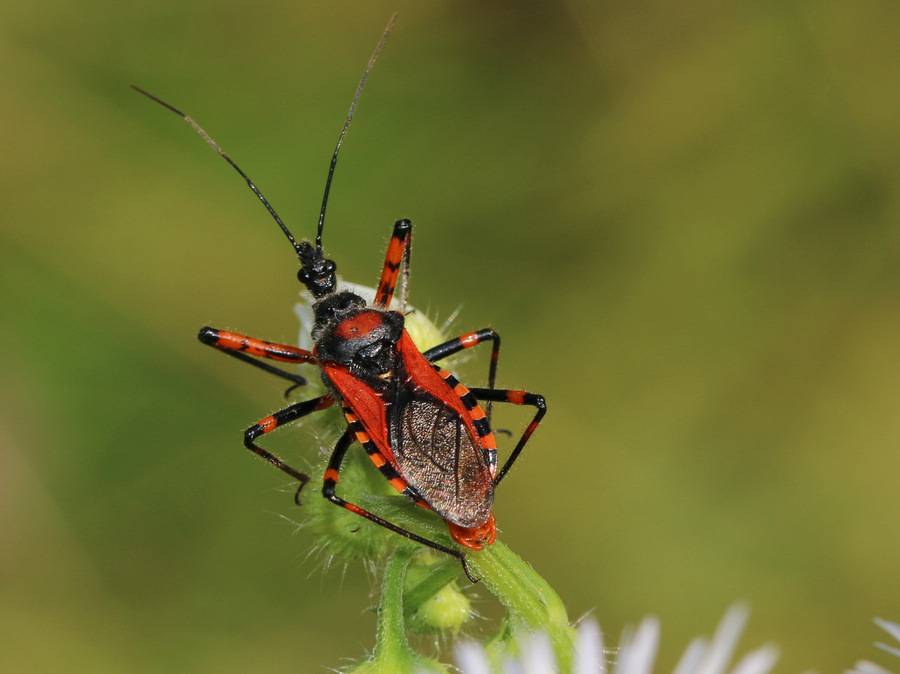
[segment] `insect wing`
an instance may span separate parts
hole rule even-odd
[[[477,527],[489,519],[493,498],[493,479],[496,472],[496,447],[483,411],[462,385],[451,386],[441,373],[421,353],[404,330],[398,345],[409,384],[408,399],[392,412],[391,430],[393,437],[397,464],[404,476],[442,517],[463,527]],[[462,396],[469,398],[468,407]],[[404,454],[403,460],[399,455],[401,448]]]
[[[387,462],[394,463],[394,457],[390,446],[384,400],[376,391],[358,380],[345,365],[324,361],[320,363],[322,371],[339,393],[344,402],[352,411],[363,431],[355,433],[357,440],[364,445],[369,441],[375,445],[372,451],[377,450]],[[352,428],[354,422],[348,418]]]
[[[478,527],[489,518],[493,499],[492,479],[489,459],[458,412],[441,400],[420,389],[412,389],[394,404],[389,423],[391,442],[398,471],[417,492],[445,519],[466,528]]]

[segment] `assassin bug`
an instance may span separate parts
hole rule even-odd
[[[293,383],[291,389],[308,383],[305,378],[258,359],[317,365],[328,392],[322,396],[289,405],[246,429],[243,442],[248,449],[300,482],[295,498],[298,506],[301,489],[311,479],[256,443],[258,437],[332,405],[340,405],[348,426],[335,445],[325,473],[322,493],[329,501],[403,536],[459,559],[467,576],[475,583],[466,563],[465,553],[407,530],[339,497],[335,492],[343,459],[354,440],[361,444],[377,468],[395,489],[418,505],[436,512],[448,525],[451,538],[463,547],[478,551],[495,540],[496,527],[492,509],[494,489],[505,476],[547,411],[543,396],[523,391],[494,388],[501,340],[491,328],[467,333],[420,353],[404,327],[412,223],[406,218],[395,223],[374,300],[370,305],[355,292],[339,289],[335,263],[323,255],[322,238],[327,202],[339,152],[370,70],[393,24],[393,17],[375,49],[359,84],[331,160],[314,244],[296,240],[258,188],[227,154],[186,114],[137,87],[133,88],[185,119],[245,180],[293,246],[301,265],[298,277],[315,301],[312,351],[206,327],[199,331],[200,342]],[[492,403],[496,402],[534,407],[536,413],[498,472],[496,444],[489,422]],[[484,342],[492,342],[487,388],[466,388],[435,362]],[[390,308],[400,278],[399,310]]]

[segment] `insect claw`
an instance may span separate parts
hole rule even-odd
[[[480,579],[474,577],[470,571],[468,565],[466,561],[465,554],[461,553],[459,558],[462,565],[463,570],[469,581],[475,584],[480,582]]]

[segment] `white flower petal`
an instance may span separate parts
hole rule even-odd
[[[465,674],[491,674],[490,668],[486,652],[480,644],[470,641],[457,643],[454,648],[455,659],[459,669]]]
[[[697,669],[695,670],[696,674],[724,674],[733,654],[734,649],[741,634],[748,615],[747,609],[741,605],[736,605],[729,609],[716,631],[714,636],[710,643],[705,656]]]
[[[516,660],[511,658],[503,664],[503,674],[524,674],[520,663]]]
[[[897,640],[900,641],[900,623],[891,622],[878,618],[874,619],[874,621],[877,625],[886,631]]]
[[[651,616],[644,619],[633,636],[627,635],[623,637],[623,642],[619,652],[613,674],[650,674],[655,660],[660,630],[659,621]]]
[[[778,649],[771,646],[764,646],[746,655],[731,672],[731,674],[767,674],[775,664],[779,656]]]
[[[549,635],[544,632],[530,633],[523,646],[521,663],[523,674],[554,674],[556,670],[555,656]]]
[[[708,642],[706,638],[702,637],[697,637],[688,646],[675,669],[673,674],[692,674],[698,670],[703,659],[706,655],[708,647]]]
[[[602,633],[597,623],[593,620],[585,620],[579,625],[577,635],[572,674],[606,674],[606,665],[603,654],[603,644]]]
[[[889,671],[872,662],[863,660],[856,663],[853,670],[847,670],[845,674],[892,674]]]
[[[895,656],[900,657],[900,649],[878,642],[876,641],[875,646]]]

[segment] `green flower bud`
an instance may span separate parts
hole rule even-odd
[[[456,633],[464,623],[472,617],[471,601],[459,588],[456,583],[452,582],[444,587],[435,595],[421,606],[410,621],[409,628],[415,633],[449,632]]]

